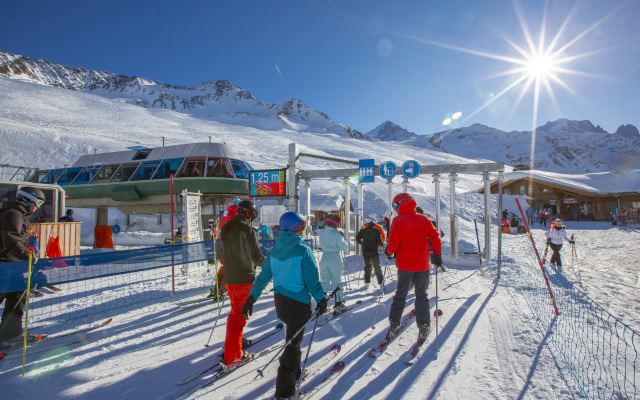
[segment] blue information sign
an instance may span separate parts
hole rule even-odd
[[[397,168],[396,164],[391,161],[385,161],[380,164],[379,170],[379,174],[383,179],[387,179],[387,180],[391,179],[397,175]]]
[[[115,235],[116,234],[120,233],[121,229],[119,225],[116,224],[112,226],[112,231]]]
[[[370,183],[375,182],[375,159],[359,159],[359,183]]]
[[[410,179],[418,177],[421,171],[421,166],[417,161],[413,160],[409,160],[404,162],[401,169],[402,171],[402,175]]]

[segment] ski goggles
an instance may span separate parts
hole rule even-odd
[[[45,200],[37,198],[32,194],[27,192],[21,191],[23,190],[18,189],[16,193],[16,194],[21,196],[29,200],[29,204],[34,203],[38,206],[36,207],[41,207],[45,202]]]
[[[404,198],[396,202],[393,202],[392,204],[392,208],[395,210],[397,210],[401,203],[408,199],[409,198]]]

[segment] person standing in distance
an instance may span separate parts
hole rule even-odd
[[[554,266],[562,273],[562,263],[560,254],[560,250],[563,245],[563,241],[566,241],[574,245],[574,241],[567,238],[566,233],[566,227],[562,225],[562,220],[558,218],[555,220],[553,228],[550,232],[548,231],[545,232],[545,237],[547,238],[547,242],[552,250],[552,256],[549,262]]]
[[[386,252],[388,257],[391,253],[397,255],[395,264],[398,269],[398,279],[397,290],[392,303],[389,316],[390,326],[386,337],[393,337],[400,328],[400,323],[411,281],[415,282],[415,301],[416,321],[419,331],[418,342],[424,342],[430,329],[429,300],[427,294],[430,269],[429,263],[430,255],[429,242],[433,251],[433,262],[436,267],[442,266],[440,235],[431,222],[425,215],[416,213],[416,201],[408,193],[402,193],[394,197],[392,207],[399,214],[392,221]]]
[[[341,218],[333,213],[324,218],[325,228],[318,232],[319,245],[322,250],[322,257],[320,261],[320,274],[324,291],[328,293],[332,292],[335,287],[339,288],[335,298],[335,312],[346,312],[343,295],[343,285],[341,280],[344,264],[342,253],[346,250],[348,245],[343,235],[336,229],[340,226]]]
[[[42,190],[34,187],[23,187],[16,190],[16,201],[8,204],[0,211],[0,263],[6,263],[20,261],[29,260],[30,222],[26,218],[45,203],[45,196]],[[23,333],[23,327],[22,318],[26,301],[26,291],[21,290],[16,292],[0,293],[0,304],[4,303],[4,308],[0,324],[0,341],[4,341],[19,338]],[[29,331],[27,341],[33,341],[38,337]],[[34,254],[35,258],[34,262],[37,262],[39,254]]]
[[[227,320],[227,326],[224,350],[224,358],[221,363],[223,368],[227,368],[235,364],[248,360],[252,355],[242,350],[243,332],[246,321],[242,314],[242,307],[249,296],[255,277],[256,266],[262,264],[264,256],[260,253],[257,230],[251,226],[251,222],[258,216],[258,211],[251,201],[245,200],[237,205],[237,215],[222,228],[222,252],[224,263],[224,279],[231,304],[231,308]]]
[[[366,289],[368,289],[371,281],[371,269],[373,268],[379,285],[382,286],[384,281],[382,271],[380,265],[378,249],[385,244],[380,232],[377,228],[378,226],[376,223],[378,217],[374,214],[369,215],[369,220],[365,228],[359,231],[356,237],[356,242],[360,244],[362,248],[362,252],[364,260],[364,284]]]
[[[319,281],[318,268],[311,248],[304,244],[302,236],[306,224],[304,215],[291,211],[282,215],[279,222],[282,232],[273,248],[262,265],[262,269],[251,290],[250,295],[242,308],[242,315],[247,320],[252,314],[254,304],[268,284],[273,278],[275,308],[277,316],[286,326],[286,341],[292,341],[284,350],[279,360],[280,364],[277,375],[275,399],[286,399],[295,395],[296,385],[301,373],[301,355],[300,344],[303,338],[306,324],[312,315],[311,296],[316,300],[319,314],[326,312],[327,304],[323,288]],[[292,340],[294,334],[301,329],[303,330]]]

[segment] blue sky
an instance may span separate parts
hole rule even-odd
[[[222,78],[248,91],[261,100],[278,104],[294,96],[337,121],[365,133],[388,119],[417,134],[428,134],[454,127],[479,123],[505,130],[530,130],[533,123],[535,83],[521,94],[524,83],[501,96],[497,95],[524,74],[499,75],[520,65],[468,52],[523,58],[507,41],[528,50],[517,10],[537,44],[545,16],[545,42],[547,46],[571,13],[554,49],[570,44],[557,58],[582,56],[557,66],[580,73],[555,72],[569,90],[550,79],[555,101],[542,85],[538,103],[537,126],[561,117],[579,120],[587,119],[613,133],[621,123],[640,126],[640,34],[640,1],[564,0],[519,0],[446,1],[440,0],[409,0],[405,1],[351,0],[310,1],[306,0],[180,1],[50,1],[32,0],[25,2],[1,1],[0,50],[72,66],[143,77],[175,85],[191,85]],[[460,111],[461,117],[444,127],[442,121]]]

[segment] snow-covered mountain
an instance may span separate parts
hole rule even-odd
[[[360,132],[331,120],[326,114],[311,108],[298,99],[291,98],[282,103],[266,103],[257,99],[250,93],[225,80],[215,80],[192,86],[175,86],[142,78],[66,66],[38,59],[33,59],[0,51],[0,77],[21,80],[51,86],[91,93],[143,107],[172,110],[200,118],[222,122],[228,124],[247,126],[267,130],[286,129],[324,134],[332,134],[359,139],[369,139]]]
[[[573,121],[565,119],[559,119],[548,123],[536,129],[534,156],[535,169],[565,173],[603,172],[617,169],[624,170],[640,168],[640,134],[634,125],[622,125],[612,135],[599,126],[595,126],[589,121]],[[465,158],[482,159],[505,163],[509,165],[530,164],[530,157],[532,146],[532,131],[516,131],[508,132],[478,124],[439,132],[432,135],[405,135],[407,131],[392,123],[387,122],[383,125],[396,128],[385,130],[385,135],[370,135],[380,140],[393,141],[408,145],[451,153]]]
[[[409,139],[418,135],[405,129],[390,121],[386,121],[372,130],[366,133],[368,137],[376,139],[383,141],[399,141]]]

